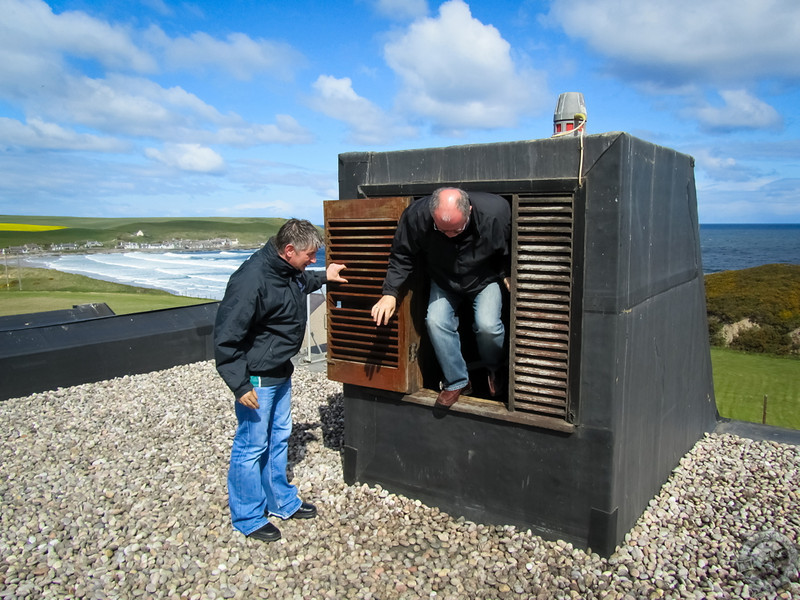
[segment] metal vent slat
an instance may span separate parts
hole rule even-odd
[[[559,402],[563,403],[566,397],[566,390],[562,389],[555,389],[546,387],[531,385],[527,385],[520,383],[517,389],[518,393],[533,396],[539,396],[543,398],[546,398],[548,403]]]
[[[538,330],[518,331],[518,333],[525,336],[524,338],[518,337],[517,346],[533,345],[546,347],[568,351],[568,336],[557,332]]]
[[[537,355],[545,357],[566,360],[567,356],[565,344],[557,344],[539,340],[526,340],[524,344],[523,343],[517,344],[520,346],[525,346],[535,348]]]
[[[527,410],[539,414],[550,415],[554,415],[562,418],[566,417],[566,409],[562,406],[551,406],[544,403],[539,399],[533,396],[531,403],[523,400],[520,401],[520,410]]]
[[[346,273],[348,284],[345,291],[335,293],[335,305],[329,309],[329,328],[331,332],[328,354],[331,359],[371,363],[375,365],[398,367],[400,363],[396,322],[380,328],[376,327],[370,313],[372,305],[382,296],[382,284],[385,275],[397,221],[393,219],[329,219],[326,228],[328,260],[348,265]]]
[[[512,306],[513,335],[511,353],[509,410],[565,419],[569,417],[569,358],[570,322],[572,307],[573,253],[573,196],[557,196],[521,194],[514,196],[514,233],[512,250],[515,290]]]

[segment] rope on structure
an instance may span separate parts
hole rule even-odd
[[[570,135],[574,136],[577,133],[579,133],[580,141],[580,151],[578,175],[578,187],[582,187],[583,173],[584,151],[584,139],[587,119],[585,113],[576,113],[573,117],[575,121],[581,121],[574,129],[554,134],[550,137],[562,137]]]

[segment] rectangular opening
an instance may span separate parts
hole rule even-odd
[[[473,376],[474,395],[461,397],[449,410],[569,432],[574,430],[575,401],[572,383],[577,362],[571,348],[577,335],[575,292],[576,217],[576,194],[560,180],[538,192],[509,193],[482,188],[506,198],[512,209],[512,285],[504,306],[508,353],[508,374],[505,394],[497,398],[489,398],[484,369],[480,368],[471,328],[471,306],[460,313],[462,349]],[[401,213],[409,203],[420,196],[370,198],[326,202],[326,242],[329,261],[346,263],[348,284],[328,287],[329,377],[347,383],[402,393],[404,401],[433,406],[439,390],[439,366],[425,331],[424,320],[428,291],[425,276],[415,278],[398,306],[398,316],[387,326],[375,327],[369,310],[379,300],[395,229]]]

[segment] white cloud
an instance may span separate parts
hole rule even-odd
[[[770,177],[742,183],[725,182],[706,186],[698,186],[698,208],[701,223],[796,223],[800,218],[800,204],[796,201],[800,190],[800,179]]]
[[[298,62],[298,55],[287,46],[232,33],[223,41],[201,32],[186,38],[168,38],[160,29],[151,28],[142,36],[150,40],[151,54],[136,46],[135,40],[139,32],[109,24],[80,12],[54,13],[48,5],[38,0],[0,0],[0,100],[7,100],[32,123],[56,122],[64,131],[58,134],[51,128],[52,140],[46,141],[47,131],[29,129],[25,135],[17,126],[15,142],[22,145],[27,140],[34,147],[58,146],[65,143],[95,144],[106,135],[124,135],[178,143],[225,144],[248,146],[272,143],[290,144],[311,142],[313,136],[289,115],[278,115],[273,124],[253,123],[234,113],[221,114],[216,108],[180,86],[165,87],[130,71],[156,71],[156,59],[166,60],[160,54],[168,55],[169,68],[195,68],[211,66],[244,79],[259,71],[288,76],[290,67]],[[96,139],[74,137],[71,142],[65,142],[65,132],[72,126],[92,129]],[[71,61],[75,58],[97,62],[91,69],[92,76],[78,74]]]
[[[746,167],[734,157],[727,155],[722,155],[709,147],[697,148],[693,153],[697,168],[713,180],[719,182],[723,181],[734,182],[736,186],[749,185],[749,182],[759,182],[755,184],[760,186],[763,181],[758,180],[758,173],[751,167]]]
[[[160,15],[165,16],[170,16],[174,14],[174,11],[162,0],[140,0],[143,5],[147,6]]]
[[[130,145],[117,139],[78,132],[63,127],[57,124],[34,118],[25,123],[9,118],[0,117],[0,145],[7,146],[16,146],[35,149],[58,150],[74,150],[100,152],[121,152],[129,149]]]
[[[373,103],[357,94],[353,89],[351,79],[346,77],[338,79],[332,76],[322,75],[313,84],[315,95],[311,101],[312,107],[328,116],[344,122],[351,128],[351,138],[355,143],[370,144],[381,144],[402,137],[412,137],[416,133],[413,128],[400,123]]]
[[[755,97],[746,90],[723,90],[718,93],[725,104],[718,106],[709,104],[687,111],[687,116],[693,116],[697,118],[702,126],[708,130],[725,132],[752,129],[776,129],[782,127],[783,121],[779,113],[771,106]]]
[[[727,140],[724,145],[714,146],[707,143],[684,149],[695,157],[700,181],[704,176],[713,181],[716,189],[740,189],[748,192],[757,191],[783,174],[791,174],[796,182],[798,172],[797,157],[800,153],[800,140],[757,139],[748,141],[738,140]]]
[[[483,24],[472,17],[469,6],[460,0],[450,0],[441,5],[438,17],[420,19],[411,24],[406,33],[386,44],[384,51],[387,63],[401,78],[402,90],[398,99],[399,108],[408,113],[433,120],[435,129],[456,131],[465,128],[492,128],[514,126],[521,115],[535,112],[551,101],[547,93],[544,76],[532,70],[518,67],[513,60],[510,46],[495,27]]]
[[[17,215],[23,206],[27,214],[42,214],[101,215],[116,211],[112,206],[119,201],[120,196],[134,192],[142,198],[151,195],[179,192],[184,195],[191,193],[186,187],[186,181],[181,181],[178,187],[174,171],[158,166],[162,174],[153,169],[147,170],[131,162],[110,161],[100,154],[89,160],[82,154],[71,152],[37,152],[34,158],[31,153],[18,153],[8,152],[0,162],[0,213]],[[201,192],[206,193],[209,186],[205,178]],[[141,209],[133,214],[142,214]]]
[[[231,166],[229,179],[242,185],[245,189],[256,191],[275,186],[281,186],[286,189],[293,188],[297,190],[313,190],[321,199],[330,199],[338,197],[338,184],[335,170],[321,172],[297,165],[257,159],[247,159],[234,162]]]
[[[276,115],[274,124],[269,125],[248,123],[243,122],[235,126],[222,127],[215,133],[209,136],[209,142],[242,147],[246,147],[263,144],[299,144],[312,143],[314,135],[289,115]]]
[[[210,148],[201,146],[197,144],[165,144],[164,149],[147,148],[144,153],[150,158],[183,171],[216,174],[222,173],[225,169],[225,161],[219,154]]]
[[[224,40],[215,38],[204,32],[196,32],[188,37],[169,38],[159,27],[153,26],[146,32],[145,39],[163,54],[165,67],[172,70],[184,69],[199,70],[211,67],[242,81],[251,80],[255,74],[269,73],[282,79],[289,79],[294,71],[304,60],[301,54],[288,44],[261,39],[255,40],[242,33],[230,33]]]
[[[793,217],[795,222],[800,221],[800,203],[796,200],[800,194],[800,178],[781,178],[775,180],[764,186],[763,193],[768,200],[773,213],[785,220],[786,217]]]
[[[62,64],[72,57],[92,60],[107,68],[125,72],[151,73],[159,70],[158,60],[163,58],[161,67],[168,69],[185,69],[196,70],[210,67],[241,80],[249,80],[257,73],[268,73],[286,80],[304,60],[301,54],[286,43],[252,38],[243,33],[233,32],[221,40],[203,32],[196,32],[189,36],[171,38],[155,25],[143,32],[127,27],[111,24],[77,11],[66,11],[56,15],[47,3],[38,0],[0,0],[0,56],[5,52],[22,55],[46,56],[48,61]],[[152,5],[160,11],[169,10],[162,2],[158,1]],[[137,45],[139,36],[151,51]]]
[[[0,0],[0,13],[3,17],[0,21],[0,53],[4,49],[23,54],[47,55],[53,59],[60,61],[63,54],[96,61],[106,67],[145,72],[156,70],[156,63],[152,56],[140,49],[132,42],[129,31],[122,27],[108,24],[80,12],[68,11],[57,14],[44,2],[37,0]]]
[[[165,88],[147,79],[112,74],[103,79],[66,75],[56,89],[48,90],[47,94],[35,95],[35,90],[31,90],[31,96],[27,103],[27,110],[62,121],[75,123],[102,131],[162,139],[175,136],[176,132],[190,130],[193,123],[203,122],[222,123],[225,119],[214,108],[179,87]]]
[[[38,79],[33,79],[25,90],[14,92],[26,96],[25,106],[27,111],[46,119],[75,124],[108,134],[148,138],[177,142],[193,142],[209,144],[226,144],[245,147],[271,143],[294,144],[311,142],[312,135],[291,116],[278,115],[274,124],[250,123],[234,113],[222,114],[214,107],[178,86],[165,88],[148,79],[113,74],[102,80],[64,74],[53,88],[47,88],[47,93],[37,93]]]
[[[585,40],[595,51],[614,60],[628,77],[677,84],[696,78],[719,83],[775,77],[798,78],[800,73],[800,3],[793,0],[682,0],[554,0],[547,19],[557,24],[571,37]]]
[[[428,13],[428,7],[427,0],[372,0],[373,7],[380,15],[396,20],[411,19],[427,15]]]
[[[243,189],[255,193],[261,193],[267,190],[279,187],[292,196],[318,202],[322,199],[332,199],[338,197],[338,182],[335,168],[329,171],[319,171],[295,164],[285,163],[261,159],[241,159],[230,162],[227,180],[241,185]],[[311,198],[307,198],[309,190],[312,190]]]

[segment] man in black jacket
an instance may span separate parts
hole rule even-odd
[[[461,352],[457,312],[461,301],[471,301],[474,313],[474,330],[481,359],[488,370],[487,382],[491,396],[499,394],[499,370],[502,364],[505,332],[501,316],[502,303],[501,282],[508,288],[511,207],[501,196],[480,192],[468,193],[458,188],[440,188],[431,195],[415,201],[402,214],[393,242],[381,298],[373,307],[371,313],[377,325],[386,324],[395,311],[398,294],[411,273],[417,260],[422,259],[431,282],[426,324],[432,344],[443,374],[442,389],[437,398],[437,405],[448,407],[457,401],[460,394],[470,394],[471,386],[466,363]]]
[[[281,227],[276,236],[257,251],[231,276],[217,314],[214,337],[217,370],[234,394],[238,426],[232,446],[228,480],[229,503],[234,527],[247,536],[264,541],[274,541],[281,537],[280,530],[267,520],[270,515],[283,519],[316,517],[316,507],[299,499],[296,486],[289,484],[287,476],[288,442],[291,431],[291,391],[292,357],[300,350],[306,325],[306,296],[329,281],[346,282],[339,274],[345,265],[331,263],[325,271],[306,271],[307,266],[315,262],[315,254],[324,242],[317,230],[309,221],[290,219]]]

